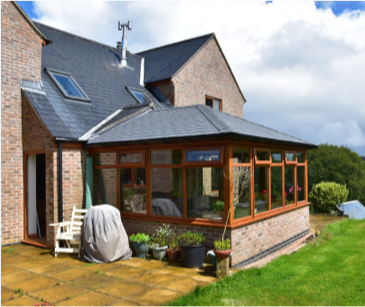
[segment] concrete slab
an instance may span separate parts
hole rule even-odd
[[[30,258],[26,256],[15,254],[13,254],[12,257],[10,257],[6,259],[6,263],[9,265],[13,265],[17,263],[25,262],[30,260]]]
[[[134,301],[133,297],[137,294],[143,292],[147,291],[149,288],[149,286],[142,284],[136,283],[132,283],[128,281],[120,281],[120,282],[104,287],[98,289],[98,292],[111,295],[119,298],[123,298],[124,299],[129,297],[131,301]]]
[[[113,303],[114,303],[120,299],[113,297],[99,293],[91,291],[91,292],[86,293],[71,299],[62,301],[56,304],[56,305],[63,306],[108,306]]]
[[[119,277],[124,279],[139,276],[145,274],[150,271],[138,268],[130,267],[122,265],[120,268],[115,269],[107,271],[106,273],[107,275]]]
[[[72,269],[72,266],[68,264],[60,263],[53,263],[48,265],[32,268],[30,268],[27,270],[35,273],[49,276],[50,275],[63,271],[67,270]]]
[[[47,265],[49,263],[45,260],[41,260],[33,258],[29,259],[24,262],[16,263],[12,264],[12,266],[23,269],[31,268],[36,267]]]
[[[85,277],[89,275],[91,275],[94,273],[87,270],[78,268],[76,268],[74,269],[68,270],[56,273],[51,275],[52,278],[63,281],[70,281],[78,279],[82,277]]]
[[[29,294],[55,286],[58,282],[59,285],[59,282],[57,280],[42,276],[39,276],[39,277],[29,280],[18,283],[13,284],[11,287],[15,289],[18,288],[22,289],[24,293],[28,292]]]
[[[135,277],[130,279],[131,281],[151,285],[161,285],[168,282],[178,279],[180,278],[178,276],[160,273],[157,271],[151,271],[151,272],[144,274],[145,275]]]
[[[95,263],[95,264],[88,263],[84,263],[83,268],[90,271],[94,272],[97,270],[100,272],[105,272],[113,269],[120,268],[121,264],[119,262],[115,262],[113,263],[107,263],[99,264]]]
[[[20,271],[18,272],[12,273],[1,277],[1,283],[2,285],[7,286],[11,288],[13,284],[36,278],[39,275],[30,272],[24,271]]]
[[[66,298],[69,299],[87,292],[87,289],[71,285],[67,285],[63,284],[65,285],[56,286],[40,291],[34,293],[31,295],[39,300],[37,301],[41,301],[41,299],[52,304],[58,303],[58,302],[66,300]]]
[[[195,269],[187,268],[181,266],[181,263],[176,263],[169,265],[159,270],[160,273],[169,274],[179,276],[189,276],[198,274],[200,270],[199,269]]]
[[[134,261],[128,262],[125,261],[120,263],[127,266],[129,266],[141,268],[147,268],[150,270],[159,270],[163,268],[168,266],[168,264],[170,263],[161,261],[149,259],[145,259],[133,258],[133,260]],[[141,261],[135,261],[134,259],[138,259]]]
[[[170,290],[158,288],[154,288],[145,292],[142,294],[138,295],[138,297],[134,297],[133,300],[134,302],[149,306],[158,306],[170,301],[178,297],[180,294],[176,292]]]
[[[1,287],[1,302],[7,301],[8,300],[13,296],[14,292],[14,291],[6,287],[2,286]]]
[[[93,273],[93,274],[77,279],[72,282],[73,285],[76,285],[84,287],[90,289],[95,289],[108,285],[115,283],[120,282],[120,279],[116,278],[116,277],[100,274]]]
[[[133,302],[131,302],[127,300],[120,300],[110,305],[111,306],[141,306],[140,304]]]
[[[15,294],[13,300],[9,300],[3,303],[2,302],[2,306],[34,306],[36,302],[36,300],[35,299],[28,296],[24,295],[21,297],[15,297]]]
[[[183,293],[187,293],[194,290],[198,285],[201,286],[205,286],[209,284],[207,283],[198,281],[191,278],[180,278],[164,285],[163,287],[171,290],[178,291]]]
[[[1,268],[1,276],[17,272],[22,271],[18,269],[13,267],[2,265]],[[4,259],[1,260],[4,261]]]

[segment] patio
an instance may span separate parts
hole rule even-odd
[[[41,299],[54,305],[73,306],[97,306],[101,305],[120,306],[161,305],[167,302],[193,290],[198,286],[204,286],[216,281],[213,272],[213,266],[206,263],[202,269],[191,269],[183,268],[180,262],[175,265],[150,259],[145,260],[136,258],[126,261],[120,261],[108,264],[92,264],[79,261],[75,255],[60,254],[58,258],[53,258],[53,251],[22,244],[2,248],[1,259],[1,306],[18,306],[23,305],[34,306],[36,302],[42,304]]]

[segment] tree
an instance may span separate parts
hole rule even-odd
[[[328,182],[335,182],[341,184],[345,184],[349,192],[348,200],[358,200],[365,205],[365,164],[359,155],[348,148],[343,146],[339,147],[334,145],[326,144],[322,144],[316,149],[308,151],[308,167],[309,193],[312,188],[312,186],[323,181]]]

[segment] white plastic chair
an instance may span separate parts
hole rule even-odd
[[[55,257],[57,257],[60,252],[67,253],[79,253],[80,249],[81,241],[81,230],[84,217],[88,209],[77,209],[75,205],[73,208],[72,217],[70,222],[65,222],[50,224],[50,226],[58,226],[56,237]],[[68,247],[60,247],[60,242],[62,239]],[[63,231],[61,232],[62,227],[63,227]],[[75,247],[76,244],[79,247]]]

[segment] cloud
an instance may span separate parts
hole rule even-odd
[[[197,1],[173,2],[47,2],[35,2],[35,9],[39,16],[39,21],[76,34],[113,46],[120,40],[121,34],[117,29],[117,21],[133,20],[133,29],[128,34],[128,50],[136,52],[208,33],[215,32],[224,53],[248,102],[244,108],[244,117],[253,121],[296,136],[315,143],[326,142],[347,145],[365,156],[365,145],[362,140],[365,129],[365,110],[364,106],[365,88],[365,32],[365,11],[357,11],[357,17],[353,18],[353,12],[345,12],[338,16],[334,15],[331,9],[317,9],[313,2],[287,1],[275,1],[271,3],[248,1],[219,1],[203,2]],[[348,126],[358,135],[358,143],[350,137]],[[334,134],[329,133],[330,128],[336,130]],[[340,130],[349,133],[341,135]]]

